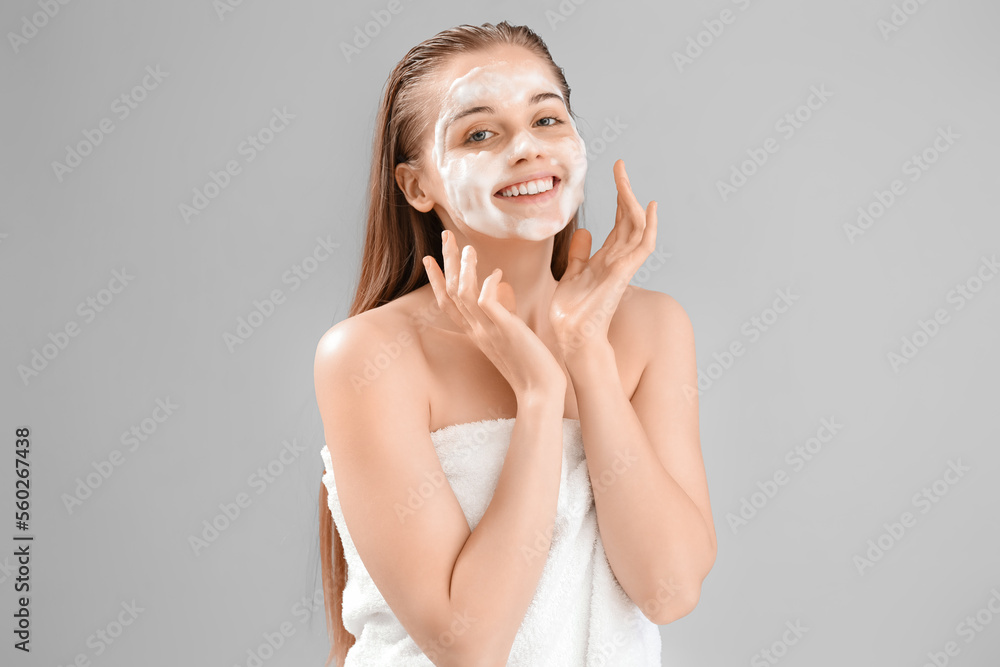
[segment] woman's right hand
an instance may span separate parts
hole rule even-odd
[[[443,235],[442,254],[445,264],[443,273],[433,257],[424,256],[424,265],[439,307],[459,325],[496,367],[510,385],[519,400],[531,395],[552,392],[561,397],[566,391],[566,376],[561,366],[551,351],[516,313],[513,290],[509,283],[501,283],[502,272],[499,268],[485,278],[480,289],[476,271],[477,254],[471,245],[466,245],[460,254],[453,232],[445,231]]]

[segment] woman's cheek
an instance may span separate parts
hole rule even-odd
[[[487,208],[493,205],[491,186],[501,178],[497,169],[501,166],[496,159],[491,159],[486,151],[465,156],[459,160],[453,160],[446,166],[445,175],[446,187],[450,204],[459,218],[470,227],[482,222],[481,216],[488,213]]]
[[[570,210],[575,211],[584,201],[584,186],[588,165],[585,144],[579,134],[575,133],[573,137],[567,137],[563,142],[563,159],[569,175],[569,182],[565,183],[566,188],[564,193]]]
[[[460,190],[456,183],[461,180],[462,176],[460,164],[453,160],[445,160],[439,166],[440,177],[447,197],[446,208],[451,216],[458,211],[459,205],[458,197]]]

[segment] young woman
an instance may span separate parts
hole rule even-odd
[[[348,318],[333,326],[317,344],[315,388],[325,434],[320,498],[322,570],[327,619],[338,666],[660,665],[659,625],[691,613],[716,554],[716,540],[699,440],[695,353],[691,322],[674,298],[627,284],[656,245],[656,202],[643,209],[633,194],[622,161],[613,165],[619,203],[614,229],[592,257],[590,233],[576,226],[588,161],[570,106],[570,89],[541,39],[528,28],[504,23],[448,29],[410,50],[390,75],[376,121],[366,236],[359,286]]]

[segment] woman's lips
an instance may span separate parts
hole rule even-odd
[[[516,203],[520,200],[523,200],[522,203],[542,203],[550,199],[555,196],[561,186],[561,180],[557,177],[553,177],[553,187],[543,193],[529,194],[523,194],[516,196],[504,196],[498,192],[493,196],[502,200]]]

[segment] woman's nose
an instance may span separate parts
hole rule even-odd
[[[530,159],[542,156],[543,150],[541,144],[537,139],[528,129],[519,131],[513,138],[510,147],[510,153],[508,159],[508,164],[512,166],[523,159]]]

